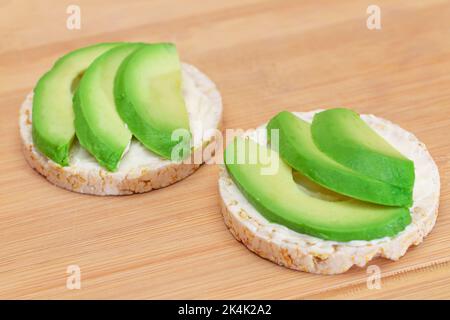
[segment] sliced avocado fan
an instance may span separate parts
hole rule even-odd
[[[167,159],[178,160],[186,157],[190,150],[183,147],[179,150],[185,150],[183,154],[172,155],[173,148],[181,142],[172,138],[172,134],[177,130],[185,132],[188,137],[183,139],[182,143],[189,144],[190,138],[188,113],[186,108],[181,86],[181,66],[175,46],[169,43],[147,44],[136,51],[124,60],[117,73],[114,90],[116,105],[120,116],[134,136],[147,148],[153,152]]]
[[[407,208],[382,206],[353,199],[348,199],[341,201],[329,201],[312,196],[304,191],[294,182],[292,170],[279,156],[276,152],[249,139],[237,138],[227,146],[224,157],[227,170],[239,188],[260,213],[271,222],[281,224],[295,231],[328,240],[342,241],[361,240],[371,240],[395,235],[406,227],[411,221],[411,217]],[[272,174],[263,174],[263,169],[272,164],[278,161],[278,169]],[[261,154],[268,154],[263,161],[259,160]]]
[[[32,117],[32,128],[33,140],[38,150],[55,162],[63,166],[69,166],[69,151],[75,135],[73,103],[72,102],[74,87],[79,79],[94,59],[110,49],[118,45],[117,43],[103,43],[76,50],[64,56],[57,61],[50,71],[40,78],[34,90]]]
[[[110,171],[116,171],[119,163],[131,140],[132,135],[120,117],[116,109],[114,97],[114,81],[116,73],[124,59],[132,53],[143,46],[143,44],[133,43],[130,43],[121,45],[110,50],[98,57],[88,68],[82,78],[74,97],[75,125],[76,135],[81,145],[91,153],[101,165]]]
[[[337,162],[319,149],[315,144],[311,136],[311,125],[289,112],[283,111],[271,119],[267,127],[267,132],[270,140],[271,134],[271,130],[277,129],[279,134],[279,153],[285,162],[318,184],[324,187],[344,195],[361,200],[384,205],[397,206],[410,206],[412,203],[412,191],[408,189],[403,188],[378,180],[347,167]],[[333,141],[331,137],[329,141]]]
[[[336,161],[354,170],[372,178],[409,190],[413,189],[415,177],[414,174],[414,163],[399,152],[366,124],[357,113],[349,109],[341,108],[336,108],[323,111],[315,115],[311,126],[312,138],[320,150]]]

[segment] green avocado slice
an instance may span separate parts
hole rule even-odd
[[[149,44],[130,55],[121,65],[116,76],[114,91],[117,108],[119,114],[134,136],[149,150],[167,159],[172,159],[172,149],[180,142],[172,140],[172,135],[175,130],[182,129],[190,138],[189,127],[189,119],[182,91],[181,66],[175,46],[169,43],[160,43],[158,44]],[[176,161],[187,156],[186,150],[182,155],[176,155]]]
[[[91,153],[103,167],[110,171],[116,171],[119,163],[131,140],[132,135],[120,117],[116,109],[114,98],[114,81],[116,73],[124,59],[144,45],[136,43],[128,43],[114,48],[101,55],[89,66],[80,82],[74,98],[75,124],[76,135],[81,145]]]
[[[397,206],[410,206],[412,203],[412,191],[377,180],[344,166],[334,160],[317,148],[313,141],[310,130],[311,125],[289,112],[283,111],[271,119],[267,127],[269,139],[270,138],[272,129],[278,129],[279,137],[279,151],[280,155],[286,163],[320,185],[341,194],[361,200],[384,205]]]
[[[72,101],[74,88],[85,70],[95,58],[110,49],[118,45],[117,43],[102,43],[73,51],[59,59],[54,65],[50,71],[40,78],[34,90],[32,117],[32,128],[33,140],[38,150],[57,163],[63,166],[69,166],[69,150],[75,135],[73,105]]]
[[[300,233],[309,235],[324,239],[344,242],[354,240],[371,240],[395,235],[406,227],[411,221],[411,216],[407,208],[382,206],[348,198],[341,201],[329,201],[315,197],[304,191],[294,182],[292,170],[288,165],[281,160],[276,152],[249,139],[237,138],[226,147],[224,159],[226,167],[232,178],[248,200],[252,203],[259,212],[271,222],[280,224]],[[272,166],[278,161],[278,170],[273,174],[263,174],[262,169]],[[255,154],[268,154],[263,162]],[[255,162],[248,160],[257,158]]]
[[[360,117],[357,113],[349,109],[341,108],[336,108],[323,111],[315,115],[312,124],[311,129],[313,140],[320,150],[336,161],[356,171],[373,178],[408,190],[413,190],[415,177],[414,172],[414,163],[404,156],[368,126]]]

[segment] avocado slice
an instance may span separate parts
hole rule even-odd
[[[75,124],[76,135],[81,145],[91,153],[101,165],[110,171],[116,171],[119,163],[131,140],[132,135],[122,120],[117,112],[114,97],[114,81],[116,73],[124,59],[143,45],[136,43],[128,43],[114,48],[101,55],[89,66],[80,82],[74,98]]]
[[[172,148],[179,143],[171,139],[172,133],[178,129],[183,129],[189,134],[189,120],[181,85],[181,66],[175,46],[169,43],[147,44],[129,56],[121,65],[116,76],[114,92],[118,112],[134,136],[149,150],[167,159],[171,159]],[[186,157],[186,153],[177,155],[177,159]]]
[[[337,162],[317,148],[313,141],[310,130],[311,125],[289,112],[283,111],[271,119],[267,127],[269,139],[272,128],[279,130],[279,151],[280,155],[286,163],[320,185],[341,194],[361,200],[384,205],[399,206],[410,206],[412,203],[412,191],[377,180],[351,169]]]
[[[292,170],[287,164],[280,159],[278,153],[249,139],[237,138],[227,146],[224,157],[226,167],[232,178],[244,195],[255,207],[259,212],[271,222],[281,224],[295,231],[328,240],[342,241],[361,240],[370,240],[395,235],[406,227],[411,221],[411,217],[407,208],[382,206],[348,198],[340,201],[330,201],[313,196],[307,193],[294,182]],[[278,169],[275,174],[269,175],[262,174],[262,169],[274,162],[278,161]],[[267,154],[268,161],[262,161],[255,154]]]
[[[117,43],[102,43],[73,51],[59,59],[54,65],[50,71],[40,78],[34,90],[32,117],[32,130],[33,140],[38,150],[57,163],[63,166],[69,166],[69,150],[75,135],[73,106],[72,101],[74,89],[85,70],[95,58],[110,49],[118,45]]]
[[[357,113],[349,109],[341,108],[336,108],[323,111],[315,115],[312,124],[311,129],[313,140],[320,150],[336,161],[356,171],[373,178],[408,190],[412,190],[414,185],[414,163],[404,156],[368,126],[360,117]]]

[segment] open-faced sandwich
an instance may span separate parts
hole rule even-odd
[[[287,267],[312,273],[333,274],[345,272],[354,265],[362,267],[375,257],[382,257],[397,261],[411,245],[418,245],[434,226],[438,210],[440,186],[439,173],[436,165],[426,148],[415,136],[396,125],[373,115],[359,115],[350,109],[338,108],[299,113],[281,112],[264,125],[245,135],[234,139],[226,148],[224,156],[225,164],[221,169],[219,184],[224,220],[234,237],[260,256]]]
[[[180,62],[175,45],[168,43],[103,43],[76,50],[60,58],[54,65],[38,82],[33,93],[28,95],[20,110],[20,130],[26,159],[32,167],[54,184],[72,191],[100,195],[118,195],[144,192],[170,185],[194,172],[205,159],[198,155],[206,145],[214,142],[214,130],[220,127],[222,111],[221,97],[213,82],[193,66]],[[195,157],[196,161],[184,161]]]

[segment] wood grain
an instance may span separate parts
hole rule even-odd
[[[363,283],[329,291],[307,297],[307,299],[401,299],[448,299],[448,277],[450,273],[450,262],[434,265],[429,267],[416,269],[412,271],[400,273],[391,277],[382,278],[378,287],[372,286],[368,286],[367,283]]]
[[[343,106],[384,117],[415,133],[428,147],[439,167],[441,175],[441,210],[436,227],[423,244],[410,250],[399,262],[376,260],[386,280],[395,273],[403,272],[401,282],[355,296],[360,298],[377,297],[395,298],[410,297],[412,287],[415,297],[450,298],[450,268],[413,273],[408,270],[450,260],[450,174],[450,36],[450,4],[446,1],[376,1],[382,11],[382,30],[371,31],[366,28],[366,8],[374,1],[288,1],[229,0],[181,1],[168,0],[143,1],[77,1],[81,8],[82,21],[81,30],[66,30],[66,1],[4,1],[0,2],[0,169],[0,298],[264,298],[347,297],[341,287],[353,288],[358,283],[365,283],[367,275],[365,269],[353,269],[344,275],[324,277],[297,272],[277,266],[256,256],[235,241],[224,225],[219,211],[216,166],[204,166],[196,174],[173,186],[146,194],[122,197],[100,197],[80,195],[54,187],[27,166],[21,153],[17,122],[19,105],[41,74],[49,68],[57,57],[72,49],[100,41],[175,41],[184,61],[195,64],[215,81],[223,93],[225,128],[253,128],[281,110],[304,111],[321,107]],[[67,265],[81,266],[82,290],[66,289]]]

